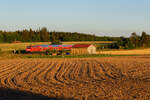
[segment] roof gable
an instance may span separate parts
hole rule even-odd
[[[74,47],[72,48],[87,48],[92,45],[90,44],[76,44],[72,46]]]

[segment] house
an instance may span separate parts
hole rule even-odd
[[[76,44],[72,46],[72,54],[76,55],[80,54],[78,55],[83,54],[96,54],[96,46],[91,44]]]

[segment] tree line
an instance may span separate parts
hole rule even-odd
[[[29,29],[29,30],[26,29],[21,31],[17,30],[19,31],[10,32],[4,31],[0,31],[0,43],[11,43],[15,41],[26,42],[52,42],[52,44],[60,44],[62,40],[63,41],[117,41],[117,43],[115,44],[113,44],[109,47],[111,48],[126,49],[130,49],[142,47],[150,47],[150,34],[149,36],[146,32],[142,32],[142,34],[141,36],[136,34],[135,32],[130,35],[132,36],[128,37],[117,37],[101,36],[97,36],[93,34],[88,34],[73,32],[59,32],[51,31],[51,32],[47,30],[47,28],[43,27],[45,28],[43,28],[36,30]]]
[[[117,48],[122,49],[129,49],[140,48],[143,47],[141,48],[150,47],[150,34],[149,36],[146,32],[142,32],[141,36],[136,34],[137,33],[133,32],[130,37],[119,37],[118,39],[116,38],[117,43],[116,46]]]
[[[90,34],[86,34],[74,32],[58,32],[52,31],[50,32],[46,29],[48,28],[40,28],[42,29],[34,30],[31,29],[27,30],[27,29],[20,31],[19,30],[14,32],[0,31],[0,43],[10,43],[14,41],[29,42],[50,42],[57,41],[55,42],[60,41],[108,41],[112,40],[111,37],[100,37],[93,34],[92,35]]]

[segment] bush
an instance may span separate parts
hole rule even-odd
[[[52,51],[50,50],[46,50],[46,55],[52,55]]]
[[[55,40],[50,43],[53,45],[59,45],[63,43],[59,40]]]
[[[15,54],[23,54],[27,53],[26,50],[13,50],[12,53]]]

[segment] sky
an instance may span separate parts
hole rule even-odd
[[[144,32],[150,33],[150,0],[0,0],[0,30],[12,31],[19,30],[27,29],[31,28],[35,30],[38,29],[42,27],[47,27],[48,30],[53,31],[78,32],[98,35],[101,36],[128,36],[133,32],[137,32],[137,34],[141,34],[141,32],[146,31]]]

